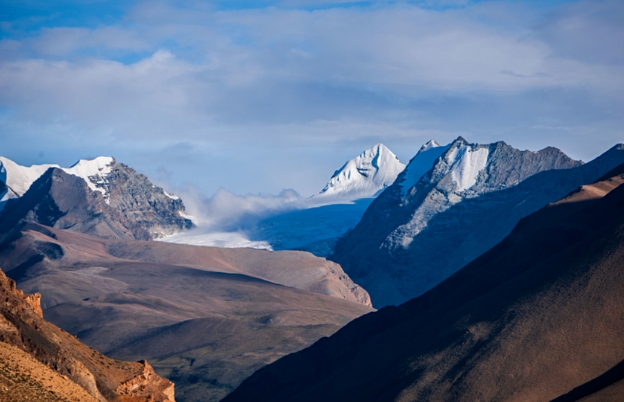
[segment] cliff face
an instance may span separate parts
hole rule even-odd
[[[69,174],[58,168],[51,168],[35,181],[23,196],[9,203],[0,216],[0,233],[8,233],[21,222],[33,222],[81,233],[85,233],[104,238],[113,238],[125,240],[136,239],[146,240],[151,238],[150,234],[137,223],[130,220],[117,210],[110,207],[101,192],[90,190],[82,178]]]
[[[192,224],[191,220],[186,217],[184,205],[180,198],[167,194],[163,189],[152,184],[146,176],[138,173],[133,169],[121,163],[113,162],[110,173],[106,177],[102,184],[107,189],[109,206],[120,212],[125,218],[143,228],[154,238],[158,238],[191,228]]]
[[[359,224],[337,243],[334,254],[329,258],[341,264],[346,273],[369,292],[374,306],[379,307],[390,304],[399,304],[428,290],[495,245],[507,235],[519,220],[549,203],[557,200],[581,185],[590,183],[624,161],[624,147],[618,145],[592,162],[585,164],[571,159],[556,148],[547,148],[539,152],[521,151],[501,142],[492,144],[469,144],[461,137],[449,145],[442,147],[434,143],[424,147],[412,160],[394,183],[370,205]]]
[[[60,375],[67,379],[81,387],[92,397],[99,401],[174,401],[173,390],[174,384],[156,375],[146,362],[131,363],[115,360],[107,357],[81,343],[76,338],[44,320],[42,316],[39,295],[26,295],[15,287],[15,282],[5,276],[4,272],[0,271],[0,296],[3,300],[0,304],[0,341],[21,350]],[[4,348],[2,352],[9,351],[12,357],[10,361],[14,363],[21,352]],[[38,370],[42,370],[40,366],[35,366],[29,375],[36,375]],[[20,385],[9,380],[4,387]],[[13,366],[13,370],[24,365]]]

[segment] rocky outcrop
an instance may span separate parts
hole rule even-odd
[[[29,354],[40,362],[79,385],[98,401],[118,401],[121,395],[117,390],[125,390],[123,384],[135,383],[140,385],[131,392],[132,399],[125,399],[129,401],[146,400],[168,402],[174,401],[172,383],[155,375],[147,363],[132,363],[113,360],[79,342],[76,338],[42,319],[38,295],[26,295],[16,287],[15,281],[6,277],[4,272],[0,271],[0,296],[2,300],[0,304],[0,341],[16,347]]]
[[[91,190],[82,178],[69,174],[58,168],[51,168],[34,182],[23,196],[9,203],[0,216],[0,233],[7,233],[22,222],[34,222],[57,228],[88,234],[103,238],[122,239],[151,239],[150,234],[136,222],[130,220],[117,210],[109,206],[101,192]]]
[[[113,162],[110,173],[107,174],[106,179],[101,184],[106,190],[109,205],[120,213],[127,219],[144,229],[154,238],[158,238],[188,229],[192,227],[192,222],[185,214],[185,208],[183,202],[179,197],[168,194],[161,188],[156,186],[145,176],[124,164]]]
[[[135,398],[140,398],[147,393],[151,393],[156,391],[161,393],[166,396],[169,400],[174,401],[174,384],[167,380],[163,379],[157,375],[147,361],[143,360],[138,363],[144,364],[142,373],[131,379],[120,384],[115,391],[116,394],[122,396],[127,396]]]
[[[520,151],[502,142],[491,144],[470,144],[461,137],[445,147],[433,142],[426,144],[398,177],[396,181],[370,205],[359,224],[336,244],[334,254],[329,258],[339,263],[351,278],[368,290],[376,307],[403,302],[428,290],[486,251],[504,238],[521,218],[558,199],[583,184],[590,183],[624,161],[624,146],[617,146],[588,164],[572,160],[556,148],[547,148],[538,152]]]

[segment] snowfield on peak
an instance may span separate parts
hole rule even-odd
[[[416,155],[408,164],[402,177],[403,179],[400,185],[402,193],[405,196],[408,192],[422,177],[426,173],[433,167],[434,161],[449,149],[450,145],[440,146],[435,140],[431,140],[424,144]]]
[[[476,183],[479,172],[486,167],[489,153],[488,148],[480,148],[474,149],[469,144],[467,146],[460,148],[456,157],[455,164],[452,170],[452,178],[458,185],[458,191],[463,191],[468,189]]]
[[[0,181],[4,182],[8,187],[3,195],[12,194],[11,198],[15,198],[20,197],[27,191],[31,184],[47,170],[52,167],[60,168],[60,166],[55,164],[32,165],[31,167],[22,166],[5,157],[0,157]]]
[[[69,168],[61,168],[67,173],[83,178],[91,190],[100,192],[105,195],[106,194],[106,190],[97,184],[104,184],[106,175],[110,174],[112,165],[115,161],[114,158],[101,156],[91,160],[81,160]]]
[[[0,157],[0,181],[4,182],[8,187],[3,195],[3,200],[9,193],[13,194],[6,199],[21,197],[40,176],[50,168],[59,168],[69,174],[83,178],[91,190],[101,192],[105,195],[105,189],[97,186],[98,182],[103,182],[104,178],[111,171],[110,166],[115,162],[114,158],[101,156],[91,160],[81,160],[69,168],[62,168],[56,164],[51,164],[33,165],[28,167],[20,165],[5,157]]]
[[[376,144],[371,148],[366,150],[356,157],[350,160],[340,169],[336,171],[322,191],[318,194],[312,196],[312,198],[327,197],[333,197],[353,200],[363,198],[371,198],[376,196],[387,187],[391,185],[400,173],[405,169],[405,165],[399,161],[395,154],[390,151],[384,144]]]

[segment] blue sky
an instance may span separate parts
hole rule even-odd
[[[277,193],[289,187],[306,196],[322,189],[332,173],[345,161],[378,142],[383,142],[405,162],[431,137],[444,144],[460,135],[472,142],[486,143],[501,140],[522,149],[537,150],[552,144],[574,157],[588,161],[617,142],[624,142],[624,45],[624,3],[620,1],[484,1],[447,0],[346,2],[293,0],[271,1],[0,1],[0,124],[1,154],[23,164],[52,163],[70,165],[78,159],[111,154],[173,190],[191,187],[208,197],[221,187],[237,193]]]

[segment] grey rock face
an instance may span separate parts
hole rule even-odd
[[[28,204],[32,207],[42,208],[46,205],[53,209],[57,202],[61,204],[65,202],[73,203],[74,219],[92,223],[106,209],[106,219],[112,219],[132,233],[131,238],[141,240],[161,237],[187,229],[192,226],[191,220],[186,217],[184,205],[181,199],[167,194],[163,189],[152,184],[147,177],[137,172],[133,169],[110,158],[103,157],[92,161],[82,161],[68,169],[54,168],[53,179],[49,178],[37,184],[39,189],[30,194]],[[36,177],[36,173],[31,171],[26,174],[14,171],[12,181],[17,180],[26,193],[13,193],[14,197],[1,205],[7,207],[20,202],[37,182],[29,185],[28,176]],[[114,235],[109,231],[99,232],[87,227],[85,233],[107,238],[119,236],[119,231],[113,231]],[[8,173],[5,168],[4,176],[0,175],[0,195],[7,186],[6,182]],[[92,168],[95,160],[111,161],[97,169]],[[60,179],[72,185],[52,186],[51,183]],[[30,216],[31,221],[47,224],[35,216]],[[52,197],[52,202],[32,198],[37,197]],[[75,201],[70,198],[77,190],[80,194]],[[30,169],[12,163],[14,169]],[[81,218],[76,218],[79,206],[84,209],[80,214]],[[15,221],[15,217],[3,216],[4,220]],[[55,220],[52,225],[62,225]],[[68,194],[61,194],[60,187]],[[79,231],[80,225],[71,230]],[[48,192],[54,190],[54,197]],[[35,168],[45,168],[44,164]],[[1,215],[8,215],[5,210]],[[21,208],[26,208],[23,202]]]
[[[105,188],[108,198],[109,205],[130,221],[135,223],[148,231],[153,238],[158,238],[188,229],[192,227],[191,220],[183,216],[185,208],[181,199],[173,196],[167,195],[163,189],[152,184],[146,176],[138,173],[133,169],[121,163],[114,162],[111,171],[105,178],[94,178],[96,185]]]
[[[617,146],[588,164],[572,160],[556,148],[547,148],[538,152],[520,151],[502,142],[486,145],[468,144],[461,136],[449,146],[440,149],[442,153],[415,183],[409,182],[411,169],[419,163],[420,154],[415,156],[397,180],[372,203],[357,226],[337,243],[331,259],[339,263],[352,278],[369,292],[375,307],[391,304],[398,304],[425,292],[492,247],[508,235],[519,220],[549,203],[557,200],[581,185],[592,182],[624,161],[624,146]]]
[[[29,189],[21,198],[11,201],[7,206],[0,217],[0,233],[8,233],[22,222],[34,222],[53,227],[105,238],[127,240],[135,239],[146,240],[151,238],[150,234],[142,227],[135,222],[130,221],[118,211],[109,206],[100,192],[91,191],[84,180],[76,176],[68,174],[57,168],[51,168],[34,182]]]

